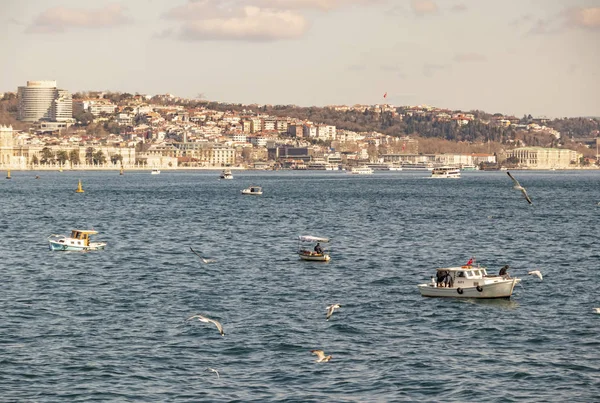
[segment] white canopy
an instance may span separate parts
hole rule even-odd
[[[321,242],[325,243],[329,242],[329,239],[328,238],[318,237],[309,235],[305,235],[303,236],[299,236],[299,240],[301,241],[310,242]]]

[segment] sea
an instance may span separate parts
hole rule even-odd
[[[372,175],[353,175],[339,171],[233,171],[234,180],[219,180],[219,171],[164,171],[158,176],[146,171],[49,172],[13,171],[10,180],[0,179],[0,402],[584,402],[600,401],[600,325],[599,260],[600,171],[511,171],[534,201],[530,206],[505,172],[463,172],[461,179],[431,179],[428,172],[376,172]],[[509,264],[509,275],[523,279],[510,300],[482,300],[422,297],[416,285],[429,282],[436,268],[463,265],[471,258],[492,273]],[[85,252],[51,252],[47,240],[51,234],[68,234],[73,229],[96,229],[95,240],[108,242],[105,250]],[[324,263],[298,259],[299,235],[327,236],[331,261]],[[225,336],[212,324],[186,318],[199,314],[221,322]],[[262,186],[263,196],[241,195],[247,186]],[[311,350],[322,350],[333,359],[318,364]],[[342,305],[327,322],[326,306],[336,303]],[[204,263],[190,248],[215,262]],[[540,269],[543,281],[527,272]],[[85,193],[75,193],[80,179]]]

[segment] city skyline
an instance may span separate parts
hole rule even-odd
[[[28,0],[24,2],[8,1],[0,4],[4,21],[0,47],[10,60],[0,81],[0,92],[14,91],[28,80],[57,80],[69,92],[104,90],[148,94],[170,93],[187,98],[203,97],[215,101],[248,104],[290,104],[312,106],[390,103],[396,105],[428,104],[444,108],[467,110],[478,109],[493,113],[555,117],[600,116],[599,78],[600,0],[549,1],[399,0],[291,0],[107,1],[83,3],[74,0],[54,1]]]

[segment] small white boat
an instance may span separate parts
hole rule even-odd
[[[241,193],[245,195],[263,195],[262,188],[258,186],[251,186],[247,188],[242,190]]]
[[[326,262],[330,260],[330,256],[327,250],[324,250],[320,244],[322,243],[326,244],[331,241],[327,238],[319,237],[308,235],[299,236],[298,241],[298,254],[302,260],[313,261],[324,261]],[[310,250],[306,243],[315,244],[314,248]]]
[[[350,172],[352,174],[366,175],[373,174],[373,169],[367,166],[362,166],[358,167],[353,167]]]
[[[435,276],[431,277],[431,282],[417,285],[422,297],[444,297],[467,298],[510,298],[515,286],[522,280],[518,278],[511,278],[506,272],[508,266],[503,267],[498,275],[488,275],[486,268],[477,266],[468,265],[459,267],[437,268]]]
[[[69,236],[52,234],[48,239],[50,250],[57,251],[76,251],[99,250],[104,249],[106,245],[106,242],[90,242],[90,236],[99,233],[94,230],[72,230],[71,235]]]
[[[233,177],[232,173],[230,169],[226,169],[222,171],[220,175],[220,179],[233,179]]]
[[[153,169],[151,172],[152,175],[157,175],[161,173],[162,172],[158,169]]]
[[[438,167],[433,169],[432,172],[431,177],[434,178],[460,178],[461,174],[461,172],[459,168],[453,167],[443,166],[445,167]]]

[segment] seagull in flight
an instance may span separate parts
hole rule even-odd
[[[529,204],[532,204],[532,202],[527,193],[526,189],[520,185],[520,183],[512,176],[510,172],[507,171],[508,176],[511,178],[514,183],[514,189],[519,190],[523,193],[523,195]]]
[[[186,320],[188,321],[197,318],[199,321],[207,323],[213,323],[217,328],[222,336],[225,336],[222,325],[218,321],[205,317],[201,315],[193,315]]]
[[[541,281],[542,279],[543,281],[543,276],[541,272],[538,270],[532,270],[534,271],[529,271],[528,274],[531,275],[535,275],[539,277]]]
[[[213,263],[217,261],[213,259],[209,259],[205,258],[202,256],[196,251],[192,248],[190,246],[190,250],[195,254],[201,259],[203,263],[207,264],[209,263]]]
[[[332,359],[332,355],[327,355],[326,357],[323,350],[311,350],[311,353],[315,354],[319,358],[314,362],[327,362]]]
[[[211,371],[216,373],[218,378],[219,379],[220,379],[219,372],[215,369],[209,367],[205,369],[208,371]]]
[[[332,315],[334,312],[334,310],[339,308],[342,306],[339,304],[333,304],[328,306],[327,307],[327,313],[326,320],[329,320]]]

